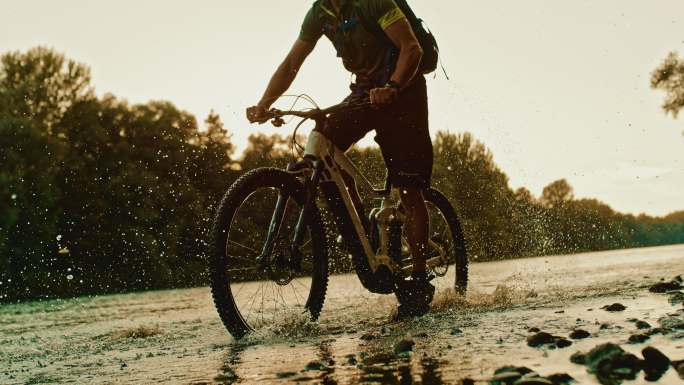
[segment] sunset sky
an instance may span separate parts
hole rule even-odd
[[[578,197],[596,197],[620,211],[661,215],[684,207],[684,121],[665,116],[660,107],[664,93],[649,88],[650,73],[672,49],[684,54],[684,0],[652,0],[550,1],[546,0],[494,1],[412,0],[416,12],[426,20],[442,47],[443,63],[452,79],[446,80],[441,73],[428,81],[432,130],[469,131],[489,147],[514,188],[525,186],[538,196],[543,186],[556,179],[567,178]],[[257,102],[270,75],[295,39],[310,0],[193,1],[123,0],[108,2],[77,0],[51,1],[3,1],[0,28],[0,52],[24,50],[37,45],[49,46],[91,66],[97,94],[111,93],[135,103],[158,99],[169,100],[203,120],[211,108],[221,115],[240,150],[249,134],[258,130],[288,134],[293,127],[249,126],[244,119],[244,108]],[[289,93],[308,93],[322,106],[336,103],[346,94],[350,75],[343,70],[328,40],[321,40]],[[279,105],[286,106],[293,100],[284,98]]]

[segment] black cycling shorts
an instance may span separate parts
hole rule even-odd
[[[396,101],[389,105],[378,108],[369,105],[330,115],[325,126],[316,128],[339,148],[344,151],[371,131],[376,130],[375,140],[379,145],[388,170],[389,182],[396,187],[412,187],[429,188],[433,163],[433,150],[429,132],[426,83],[423,76],[418,76],[411,85],[400,92]],[[356,91],[344,100],[349,103],[368,103],[367,93],[361,95]]]

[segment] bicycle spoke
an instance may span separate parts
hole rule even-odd
[[[262,326],[264,323],[263,317],[264,313],[263,305],[264,303],[264,292],[262,289],[261,302],[261,310],[260,312],[261,314]]]
[[[284,308],[287,308],[287,302],[283,296],[282,290],[279,286],[278,289],[278,294],[280,298],[281,302],[282,303]]]
[[[254,260],[252,259],[247,258],[239,256],[232,255],[228,254],[227,256],[230,259],[242,260],[242,261],[250,263],[254,263]]]
[[[294,285],[290,285],[290,286],[293,291],[297,305],[302,306],[300,302],[299,298],[295,289],[294,290]]]
[[[242,290],[246,285],[243,281],[240,285],[240,286],[237,293],[235,294],[234,295],[235,298],[239,298],[239,295]]]
[[[261,290],[262,286],[263,285],[260,285],[256,292],[249,298],[252,298],[252,300],[250,303],[249,309],[246,315],[245,314],[245,318],[249,318],[250,313],[251,315],[251,310],[257,297],[257,293]]]
[[[261,283],[260,285],[256,290],[247,300],[248,301],[250,301],[250,303],[253,303],[255,298],[258,296],[259,291],[261,288]],[[250,309],[251,311],[251,306]]]
[[[229,243],[238,247],[251,251],[256,256],[258,256],[260,253],[256,250],[252,248],[235,241],[231,240],[228,240]]]
[[[305,285],[300,282],[298,281],[300,280],[293,279],[293,283],[294,282],[298,284],[303,288],[304,288],[305,291],[308,291],[308,289]]]
[[[276,294],[276,290],[278,290],[277,284],[276,286],[274,283],[271,287],[271,293],[273,293],[273,316],[275,317],[278,313],[277,308],[276,310],[278,304],[277,299],[278,301],[278,297]]]

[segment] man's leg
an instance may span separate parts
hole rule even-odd
[[[404,230],[413,258],[413,276],[418,278],[425,277],[429,224],[429,218],[422,191],[430,186],[433,161],[433,150],[429,130],[427,94],[425,79],[420,75],[412,85],[402,91],[397,101],[388,108],[381,125],[376,129],[377,133],[376,140],[381,147],[392,185],[400,189],[400,197],[407,216],[404,225]]]
[[[423,315],[429,311],[429,305],[432,301],[434,295],[435,287],[429,283],[426,271],[426,254],[428,241],[429,219],[421,187],[400,187],[400,197],[406,212],[406,218],[404,222],[404,230],[413,258],[412,280],[398,280],[395,293],[399,304],[397,314],[397,319]]]
[[[414,187],[405,187],[400,189],[400,195],[402,204],[406,211],[406,217],[404,225],[404,229],[410,250],[413,257],[413,266],[412,275],[414,279],[426,279],[426,256],[428,244],[429,220],[427,209],[421,189]]]

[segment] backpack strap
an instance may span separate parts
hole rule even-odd
[[[359,3],[355,1],[354,3],[354,7],[357,18],[358,17],[359,21],[366,30],[374,35],[379,39],[390,45],[395,46],[386,34],[382,29],[377,21],[372,20],[368,20],[363,14],[360,7]]]

